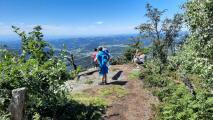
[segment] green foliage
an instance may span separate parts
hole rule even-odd
[[[98,97],[90,96],[86,94],[82,93],[74,93],[69,96],[70,101],[71,100],[74,100],[81,104],[81,105],[76,106],[75,109],[73,109],[75,113],[77,113],[78,114],[74,114],[77,116],[72,116],[74,117],[70,119],[77,120],[86,120],[84,119],[91,120],[99,120],[104,112],[107,105],[107,103],[105,99]],[[72,112],[71,110],[70,112]]]
[[[213,104],[212,100],[213,96],[212,94],[213,78],[213,39],[212,41],[213,35],[213,28],[212,24],[213,14],[213,1],[209,0],[189,0],[185,5],[185,20],[189,27],[190,33],[185,42],[178,50],[176,55],[174,54],[169,55],[167,50],[170,48],[172,52],[174,47],[173,45],[174,39],[177,35],[178,31],[180,30],[182,18],[181,15],[176,14],[172,21],[167,19],[163,22],[162,28],[165,34],[160,42],[159,39],[154,39],[153,51],[157,51],[156,55],[158,59],[154,59],[146,62],[142,75],[144,78],[145,87],[146,86],[150,87],[154,95],[158,96],[159,100],[161,101],[161,105],[159,107],[159,113],[158,118],[164,120],[184,120],[188,119],[193,120],[209,120],[213,118]],[[149,6],[148,6],[148,17],[152,20],[157,24],[159,23],[159,19],[153,19],[160,15],[160,11],[156,10]],[[155,30],[157,34],[158,27],[154,27],[157,29],[152,29],[150,22],[149,24],[143,24],[138,28],[142,32]],[[182,74],[189,76],[193,75],[197,77],[189,77],[189,81],[192,84],[192,88],[190,88],[180,79]],[[191,94],[190,89],[194,89],[195,94]],[[156,38],[160,38],[156,33]],[[161,64],[165,61],[166,59],[166,64]]]
[[[134,70],[128,75],[128,79],[133,80],[138,80],[141,76],[141,71],[139,70]]]
[[[0,119],[3,120],[10,120],[9,115],[1,114],[0,115]]]
[[[32,32],[30,32],[27,34],[23,31],[19,30],[21,29],[14,26],[11,27],[13,28],[15,33],[16,33],[21,37],[22,43],[22,57],[24,60],[28,59],[28,57],[31,59],[36,59],[39,63],[43,63],[47,61],[53,56],[53,51],[49,44],[43,40],[43,34],[41,32],[42,29],[41,26],[38,26],[34,27]]]
[[[169,54],[170,53],[174,54],[176,45],[175,41],[177,38],[179,34],[178,34],[181,29],[183,20],[183,16],[180,14],[176,14],[173,19],[168,19],[168,18],[162,21],[161,18],[165,10],[163,10],[161,11],[156,8],[154,8],[149,4],[147,4],[146,7],[147,11],[146,16],[148,19],[147,23],[144,23],[140,25],[137,27],[135,28],[141,33],[141,37],[144,38],[148,39],[152,41],[151,52],[152,57],[160,61],[159,65],[160,71],[158,72],[162,73],[165,64],[167,64],[167,58]]]
[[[95,106],[100,106],[100,108],[102,108],[106,107],[107,103],[105,100],[99,97],[90,96],[84,93],[73,93],[75,94],[71,94],[70,97],[71,100],[74,100],[86,105],[91,105],[91,104]]]
[[[159,100],[163,103],[162,104],[159,108],[158,119],[166,120],[170,120],[175,119],[175,120],[186,119],[202,119],[204,120],[211,119],[213,115],[212,112],[212,106],[213,108],[212,99],[213,95],[206,90],[202,88],[197,87],[195,90],[196,94],[196,96],[192,95],[189,91],[187,87],[180,81],[177,80],[179,79],[175,76],[178,74],[171,74],[174,72],[169,70],[168,71],[163,73],[164,74],[156,74],[154,70],[153,72],[149,70],[148,71],[149,67],[145,67],[143,75],[145,78],[144,77],[144,82],[146,87],[151,87],[150,91],[151,90],[152,90],[154,95],[158,96]]]
[[[191,33],[189,37],[187,38],[186,42],[182,47],[180,51],[177,56],[172,59],[177,63],[175,64],[182,64],[178,66],[180,67],[181,72],[198,74],[199,76],[203,78],[203,79],[202,83],[203,87],[207,87],[211,89],[212,89],[213,83],[213,53],[213,39],[212,41],[213,36],[212,29],[213,29],[212,22],[213,17],[212,10],[213,6],[212,1],[208,0],[195,0],[191,1],[188,1],[185,6],[186,6],[186,13],[185,11],[186,19],[187,23],[190,28]]]
[[[145,79],[145,85],[151,87],[155,87],[154,94],[158,96],[162,104],[160,107],[159,119],[167,120],[192,119],[201,119],[203,120],[212,119],[213,116],[212,111],[213,106],[212,101],[212,92],[211,94],[213,83],[213,67],[212,62],[213,55],[212,51],[213,51],[212,37],[213,39],[212,28],[213,30],[212,21],[213,16],[212,11],[213,6],[213,1],[205,0],[189,0],[185,6],[186,10],[185,17],[191,33],[184,44],[179,50],[175,56],[169,56],[168,59],[167,65],[163,64],[164,70],[161,75],[157,73],[161,68],[160,64],[153,62],[159,60],[153,60],[146,64],[144,73]],[[170,75],[174,72],[181,74],[195,74],[201,79],[196,81],[195,91],[196,95],[195,96],[191,94],[186,86],[176,77]],[[171,22],[170,20],[165,20],[163,26],[166,30],[166,37],[170,39],[165,39],[165,41],[167,48],[172,45],[171,41],[172,39],[167,35],[171,33],[171,29],[167,29]],[[181,19],[177,14],[173,20],[176,21]],[[159,54],[160,63],[162,63],[163,54]],[[163,50],[163,49],[155,47],[154,50],[159,51]],[[176,23],[176,30],[178,31],[179,27]],[[168,35],[175,37],[176,33],[172,35]],[[160,45],[162,43],[156,42]],[[194,82],[195,80],[190,80]]]
[[[2,119],[10,118],[7,110],[9,103],[11,99],[11,91],[16,88],[25,87],[27,88],[27,100],[25,111],[25,115],[26,119],[47,119],[80,120],[89,119],[87,120],[99,119],[100,117],[102,107],[91,104],[87,106],[74,100],[70,100],[67,96],[67,92],[64,86],[64,81],[68,80],[70,79],[81,71],[80,67],[76,70],[71,72],[67,70],[66,62],[62,52],[59,56],[54,56],[52,48],[43,40],[43,36],[41,32],[41,27],[37,26],[28,34],[21,32],[19,28],[13,27],[15,32],[21,37],[22,41],[22,52],[21,56],[15,54],[9,51],[5,50],[1,51],[0,72],[0,115],[2,115]],[[95,113],[98,112],[98,114]]]
[[[70,75],[73,80],[79,73],[83,71],[81,66],[78,66],[76,70],[71,71]]]
[[[131,38],[130,40],[131,44],[130,42],[129,46],[124,53],[124,56],[127,61],[131,61],[135,55],[136,53],[136,51],[143,52],[145,53],[147,50],[146,48],[144,51],[142,39],[141,37],[134,37],[136,38]]]
[[[165,80],[165,78],[158,74],[154,74],[150,76],[147,76],[147,79],[144,80],[145,85],[149,87],[163,87],[167,85],[169,81],[167,80]]]
[[[26,115],[30,120],[34,113],[38,113],[42,117],[51,117],[53,118],[56,113],[57,106],[62,104],[66,101],[66,97],[63,91],[60,91],[60,87],[69,77],[68,70],[67,72],[66,64],[61,60],[55,57],[53,57],[53,53],[47,48],[48,46],[46,42],[44,42],[42,33],[41,32],[41,27],[37,26],[39,27],[35,27],[33,31],[29,33],[28,37],[25,32],[20,32],[20,28],[13,27],[16,33],[18,33],[22,39],[22,55],[18,56],[7,51],[2,54],[2,58],[0,64],[1,74],[0,83],[0,87],[2,91],[7,91],[7,93],[1,94],[1,110],[7,113],[7,109],[11,96],[11,90],[21,87],[27,87],[27,102]]]
[[[211,119],[212,117],[212,112],[211,108],[213,107],[213,104],[210,102],[212,98],[205,94],[205,92],[198,92],[196,98],[191,95],[185,87],[184,85],[179,85],[173,93],[163,98],[166,102],[163,108],[161,108],[162,112],[162,114],[161,118],[164,119],[206,119],[204,120]],[[165,92],[164,90],[163,92]]]
[[[130,48],[126,50],[124,54],[126,60],[131,61],[133,58],[136,52],[136,50]]]
[[[197,42],[193,42],[194,48],[200,57],[207,58],[212,62],[213,62],[213,32],[212,34],[213,26],[212,28],[213,20],[212,22],[213,16],[213,12],[212,14],[213,6],[213,1],[211,0],[195,0],[187,2],[186,7],[186,19],[192,33],[190,36],[191,40],[191,41],[195,41]]]
[[[132,55],[126,55],[124,56],[112,57],[114,58],[110,59],[110,64],[113,65],[119,65],[127,63],[129,59],[132,59],[127,57]],[[125,54],[127,54],[126,52]],[[126,56],[126,57],[125,58],[125,56]],[[128,60],[127,61],[127,59],[128,59]]]

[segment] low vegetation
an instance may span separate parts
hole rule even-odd
[[[103,106],[95,105],[96,102],[99,103],[99,101],[94,101],[93,100],[94,104],[87,105],[78,101],[77,99],[71,99],[70,96],[64,88],[64,82],[75,77],[80,70],[78,67],[77,70],[69,71],[67,68],[67,64],[66,53],[62,50],[59,55],[56,56],[51,46],[43,40],[43,35],[40,30],[42,30],[40,26],[36,26],[33,31],[28,34],[18,28],[13,26],[14,31],[20,36],[22,44],[22,54],[20,55],[3,49],[0,53],[1,56],[0,61],[0,113],[1,119],[9,119],[10,115],[8,109],[7,109],[11,100],[11,91],[16,88],[25,87],[27,88],[27,96],[25,114],[25,119],[33,119],[37,120],[56,119],[71,120],[69,119],[81,120],[86,119],[90,120],[99,119],[100,115],[99,113],[102,112]]]
[[[128,75],[128,79],[131,80],[136,80],[140,79],[141,75],[141,71],[139,70],[135,70],[131,71],[132,72]]]
[[[148,59],[143,66],[144,68],[141,77],[143,77],[144,85],[158,97],[160,101],[157,111],[157,119],[168,120],[184,120],[188,119],[195,120],[209,120],[213,118],[213,96],[212,92],[213,74],[213,66],[212,57],[213,45],[212,41],[213,36],[211,31],[213,27],[211,25],[213,16],[212,12],[213,4],[210,0],[190,0],[184,5],[185,13],[184,18],[187,24],[190,28],[190,33],[186,39],[183,39],[180,45],[175,44],[174,40],[175,40],[176,35],[169,37],[171,32],[173,28],[177,27],[178,28],[174,22],[177,22],[177,16],[174,17],[174,20],[169,20],[170,22],[173,21],[171,26],[166,25],[168,20],[164,21],[162,26],[167,26],[167,31],[162,35],[157,35],[158,32],[151,32],[148,36],[153,37],[154,42],[151,50],[147,55],[153,56],[149,59]],[[159,25],[161,16],[164,11],[160,11],[147,4],[147,16],[155,25]],[[145,23],[138,27],[139,31],[143,33],[144,31],[151,30],[150,27],[152,23]],[[176,46],[176,50],[174,52],[172,46]],[[156,27],[155,31],[159,31],[157,30],[161,27]],[[174,29],[174,33],[178,31],[178,29]],[[170,33],[167,33],[169,29]],[[169,42],[170,44],[166,43]]]
[[[89,79],[88,78],[85,82],[85,84],[90,84],[88,85],[93,84],[94,81]]]
[[[116,86],[111,86],[103,88],[99,91],[100,96],[106,97],[109,96],[114,96],[119,98],[125,96],[128,92],[126,89],[121,86],[115,85]]]
[[[145,69],[144,73],[143,73],[145,86],[149,88],[153,93],[154,95],[158,96],[158,97],[160,101],[161,102],[159,107],[158,108],[157,113],[158,119],[164,119],[162,120],[169,119],[167,120],[174,119],[211,119],[212,117],[212,113],[213,101],[211,93],[210,93],[204,88],[197,86],[194,89],[194,94],[189,90],[192,88],[187,87],[185,83],[180,79],[179,74],[178,72],[170,71],[172,70],[167,70],[165,71],[161,74],[154,72],[152,74],[145,64]],[[201,79],[190,79],[190,80],[194,86],[195,84],[193,83],[197,82],[201,83]]]

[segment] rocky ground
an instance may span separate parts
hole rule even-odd
[[[118,94],[110,94],[106,97],[104,97],[108,102],[108,106],[105,115],[103,115],[103,119],[110,120],[153,120],[155,115],[153,111],[153,106],[158,103],[158,102],[157,98],[153,96],[150,92],[143,88],[143,81],[141,80],[137,77],[131,76],[134,72],[138,72],[142,70],[140,69],[135,69],[137,68],[133,65],[114,65],[116,66],[111,66],[110,69],[108,76],[109,80],[107,85],[98,85],[101,81],[98,72],[93,72],[89,74],[85,75],[82,75],[78,80],[74,81],[68,81],[65,85],[71,88],[72,88],[72,92],[81,92],[89,94],[91,96],[98,96],[100,90],[107,89],[113,89],[115,93],[117,89],[118,86]],[[90,71],[94,71],[96,70],[92,70]]]

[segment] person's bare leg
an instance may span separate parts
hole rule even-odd
[[[105,75],[103,75],[102,78],[102,83],[104,83],[105,79]]]
[[[107,74],[105,74],[105,84],[107,84]]]
[[[104,74],[104,83],[107,84],[107,74]]]

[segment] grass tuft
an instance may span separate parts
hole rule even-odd
[[[85,83],[85,84],[89,84],[90,85],[94,83],[94,81],[89,79],[90,80],[86,80]]]
[[[128,79],[131,80],[136,80],[140,78],[141,74],[142,73],[138,70],[134,70],[128,75]]]
[[[117,97],[122,97],[126,95],[128,93],[126,89],[120,86],[109,86],[111,87],[106,87],[101,89],[99,92],[100,95],[104,97],[110,96],[114,96],[113,95]]]
[[[91,105],[105,107],[107,106],[107,101],[105,99],[98,97],[94,96],[90,96],[84,93],[75,93],[71,94],[69,98],[72,100],[74,100],[80,103],[87,105]]]

